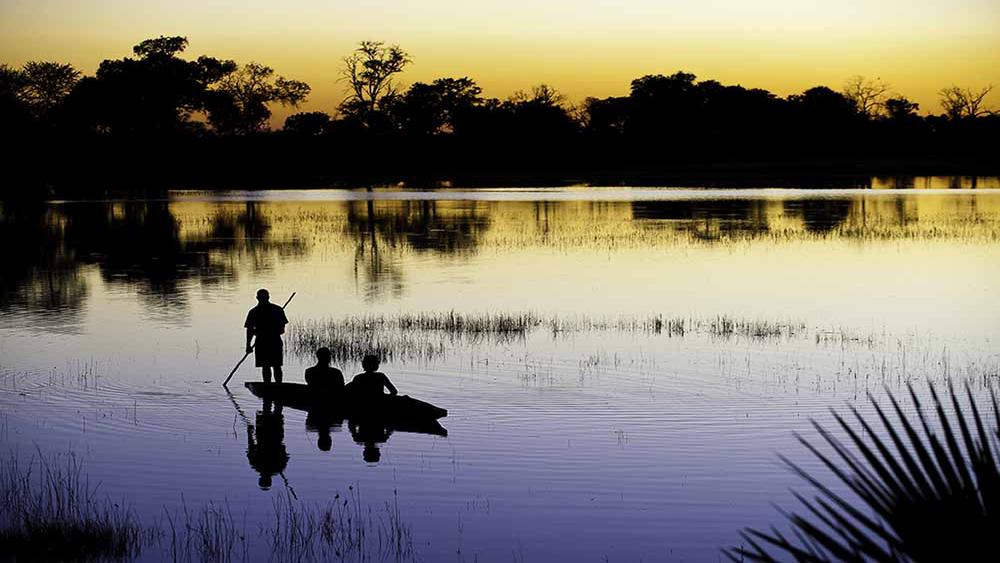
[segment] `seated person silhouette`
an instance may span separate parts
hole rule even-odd
[[[384,390],[387,389],[391,395],[397,395],[398,391],[385,374],[377,371],[380,365],[380,360],[378,356],[369,354],[364,356],[362,361],[362,365],[364,372],[355,376],[347,387],[352,393],[356,397],[363,400],[377,398],[382,395]]]
[[[322,392],[341,391],[345,386],[343,373],[338,369],[330,366],[332,356],[330,350],[326,347],[322,347],[316,350],[317,364],[305,369],[305,379],[308,386]]]

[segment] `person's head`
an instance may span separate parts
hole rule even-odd
[[[262,288],[256,292],[256,297],[259,303],[269,303],[269,290]]]
[[[326,452],[330,451],[332,447],[332,437],[329,433],[321,432],[318,437],[317,444],[319,450]]]
[[[331,351],[326,347],[321,347],[317,349],[315,354],[317,359],[318,364],[323,365],[329,365],[331,361],[332,357]]]
[[[381,454],[379,448],[373,443],[365,443],[363,451],[363,460],[368,463],[376,463],[380,461]]]
[[[259,478],[258,483],[259,487],[263,490],[269,490],[272,485],[272,476],[267,474],[261,474]]]
[[[362,365],[363,369],[367,372],[371,372],[375,371],[379,368],[380,364],[380,360],[379,356],[373,354],[365,355],[362,361]]]

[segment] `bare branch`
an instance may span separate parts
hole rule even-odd
[[[846,81],[842,92],[855,106],[858,112],[870,118],[881,114],[884,110],[886,97],[892,87],[878,78],[870,79],[857,74]]]
[[[993,88],[992,84],[977,90],[955,86],[942,89],[939,93],[940,103],[946,114],[953,119],[964,119],[981,117],[995,113],[993,109],[984,106],[985,99]]]

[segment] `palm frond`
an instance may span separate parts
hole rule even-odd
[[[745,529],[740,534],[744,545],[723,550],[731,561],[905,561],[972,560],[995,549],[994,533],[1000,528],[1000,409],[995,392],[989,389],[994,426],[988,429],[968,385],[965,390],[967,404],[963,404],[959,393],[949,384],[951,416],[933,386],[929,387],[934,416],[928,417],[912,385],[908,390],[914,405],[914,415],[907,416],[892,393],[888,393],[896,421],[868,394],[881,426],[876,428],[855,408],[850,409],[861,431],[836,412],[832,415],[846,438],[844,442],[813,420],[813,426],[832,453],[826,453],[799,435],[798,439],[857,499],[853,502],[783,456],[778,457],[817,492],[813,498],[794,493],[805,512],[779,511],[792,528],[793,539],[773,527],[768,531]]]

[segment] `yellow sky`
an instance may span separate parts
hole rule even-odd
[[[287,77],[307,81],[314,93],[302,109],[332,111],[345,93],[337,78],[339,62],[358,40],[371,39],[399,43],[416,61],[403,77],[405,83],[443,76],[470,76],[483,86],[486,95],[500,97],[545,81],[579,102],[583,97],[626,94],[630,79],[649,73],[669,73],[681,69],[726,83],[765,88],[784,96],[821,83],[838,89],[850,75],[878,76],[931,112],[939,112],[936,91],[950,84],[977,87],[992,83],[1000,87],[1000,3],[996,0],[761,0],[503,0],[286,0],[278,3],[259,0],[178,0],[157,2],[126,0],[0,0],[0,62],[11,64],[40,59],[70,62],[90,73],[102,59],[128,56],[132,45],[145,38],[161,35],[186,35],[192,42],[187,52],[268,64]],[[1000,92],[993,93],[991,103],[1000,107]]]

